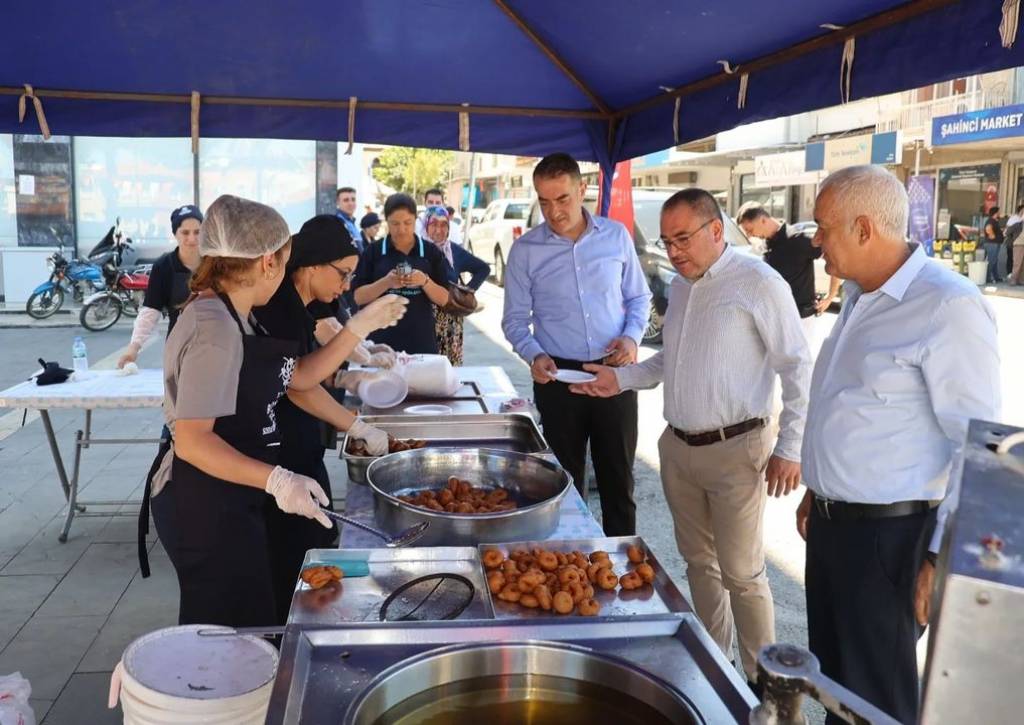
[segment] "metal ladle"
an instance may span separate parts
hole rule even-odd
[[[414,525],[400,532],[396,536],[392,536],[357,520],[329,510],[321,508],[322,512],[330,518],[338,522],[351,525],[355,527],[368,532],[382,539],[387,548],[394,548],[406,546],[421,538],[429,526],[429,522],[424,521]]]

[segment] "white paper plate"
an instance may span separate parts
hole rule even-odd
[[[580,384],[593,382],[597,381],[597,377],[590,373],[582,371],[570,370],[559,370],[554,376],[555,380],[568,384]]]
[[[454,412],[450,406],[438,404],[424,404],[411,406],[405,409],[403,412],[414,415],[449,415]]]

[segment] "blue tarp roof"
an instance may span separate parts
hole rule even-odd
[[[826,24],[857,32],[850,98],[861,98],[1024,63],[1024,38],[1008,51],[1000,43],[1001,0],[927,0],[909,3],[881,0],[634,0],[628,2],[557,0],[201,0],[52,0],[7,3],[0,18],[0,132],[38,133],[32,105],[23,124],[17,121],[17,92],[30,83],[40,97],[52,132],[61,135],[190,136],[190,93],[201,93],[199,131],[205,137],[348,139],[348,98],[356,96],[355,141],[459,149],[458,105],[470,104],[469,143],[472,150],[532,156],[563,149],[582,160],[617,161],[674,145],[674,99],[645,108],[637,105],[668,94],[665,89],[685,88],[678,118],[678,141],[684,142],[753,121],[839,104],[843,30],[823,29]],[[740,74],[725,77],[719,59],[750,72],[745,109],[736,108]],[[99,99],[102,94],[159,94],[151,100]],[[815,40],[821,44],[791,58],[780,53]],[[534,116],[505,114],[495,107],[534,111]],[[411,104],[408,108],[375,108],[374,104]],[[68,97],[58,91],[84,92],[85,97]],[[427,111],[429,103],[449,107]]]

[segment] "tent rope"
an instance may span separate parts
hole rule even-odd
[[[470,120],[468,111],[463,111],[458,114],[459,130],[459,150],[465,152],[470,150]],[[463,104],[467,109],[469,104]]]
[[[739,66],[732,66],[728,60],[717,60],[716,63],[722,66],[725,73],[731,75],[736,73]]]
[[[855,53],[855,47],[856,37],[851,37],[845,41],[841,62],[840,79],[841,100],[843,104],[849,103],[851,98],[852,76],[852,72]]]
[[[676,97],[673,117],[673,136],[675,145],[680,145],[680,123],[681,97]]]
[[[350,96],[349,100],[347,133],[348,139],[348,145],[344,155],[352,155],[355,141],[355,117],[358,100],[356,96]]]
[[[1002,44],[1003,47],[1007,49],[1011,48],[1016,39],[1019,24],[1020,0],[1004,0],[1002,7],[1002,18],[999,28]]]
[[[745,73],[740,76],[738,96],[737,99],[737,109],[744,109],[746,104],[749,77],[749,73]]]
[[[35,95],[33,87],[29,84],[24,84],[24,93],[19,97],[18,108],[18,113],[19,123],[23,123],[26,113],[26,100],[32,100],[37,120],[44,139],[48,141],[51,136],[50,130],[44,113],[41,100]]]
[[[200,106],[201,98],[200,93],[196,91],[192,91],[190,104],[191,108],[190,118],[191,128],[191,138],[192,152],[195,156],[199,151],[199,126]]]

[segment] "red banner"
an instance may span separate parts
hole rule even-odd
[[[631,178],[631,161],[627,160],[616,164],[611,190],[611,200],[608,217],[622,223],[632,236],[634,232],[634,214]],[[604,188],[599,178],[599,189]],[[597,209],[601,208],[601,202],[599,198]]]

